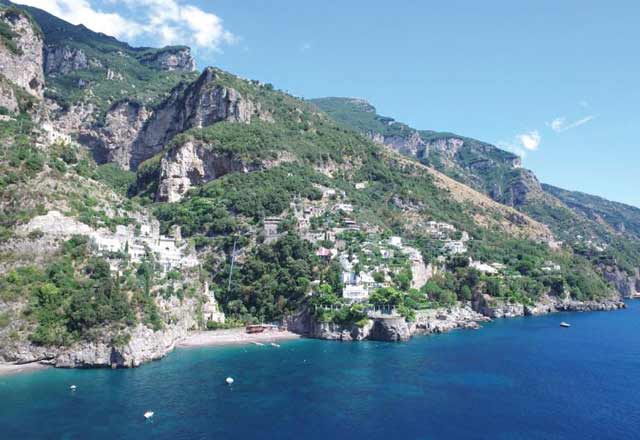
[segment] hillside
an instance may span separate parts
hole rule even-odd
[[[3,243],[0,249],[0,360],[24,362],[38,360],[61,366],[132,366],[164,355],[191,330],[269,322],[284,323],[301,333],[322,338],[404,340],[417,331],[433,331],[446,314],[449,329],[468,325],[476,318],[546,313],[558,310],[611,310],[622,306],[618,292],[633,294],[635,286],[621,286],[621,268],[603,245],[576,238],[584,247],[561,245],[558,221],[547,223],[489,197],[483,176],[498,175],[496,182],[509,178],[499,170],[518,170],[515,158],[489,145],[448,134],[418,132],[421,157],[410,154],[411,144],[391,127],[384,141],[332,119],[332,114],[256,80],[246,80],[212,66],[197,74],[188,48],[133,48],[112,38],[66,23],[37,9],[0,9],[4,39],[0,40],[2,71],[0,134],[0,224]],[[631,273],[636,266],[627,248],[624,270]],[[361,122],[370,125],[372,110],[365,108]],[[574,213],[557,200],[558,209]]]
[[[484,142],[450,133],[414,129],[389,117],[379,116],[372,105],[359,98],[317,98],[310,101],[342,124],[365,134],[375,141],[441,171],[457,181],[464,183],[488,195],[496,201],[512,206],[549,227],[557,237],[579,252],[593,254],[596,248],[598,256],[590,255],[600,261],[614,261],[634,278],[640,263],[640,243],[636,231],[639,218],[637,209],[585,194],[573,193],[546,185],[542,185],[531,171],[521,168],[520,159],[515,155]],[[612,268],[600,268],[605,271]]]

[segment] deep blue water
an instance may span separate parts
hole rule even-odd
[[[283,342],[281,348],[252,346],[177,350],[163,360],[130,370],[47,370],[0,378],[0,438],[5,439],[324,439],[640,439],[640,302],[630,303],[627,310],[615,312],[554,314],[542,317],[502,320],[486,325],[484,329],[417,338],[406,344],[365,342],[355,343],[303,340]],[[142,417],[146,410],[153,410],[156,416],[149,422]],[[236,378],[231,388],[223,382],[227,375]],[[573,324],[569,330],[558,327],[563,319]],[[75,393],[69,390],[70,383],[78,385]]]

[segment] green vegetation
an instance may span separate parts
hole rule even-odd
[[[20,267],[10,271],[0,278],[0,291],[4,301],[24,299],[30,302],[24,316],[35,323],[35,328],[30,338],[35,344],[65,346],[81,339],[95,340],[100,337],[106,325],[113,328],[116,333],[140,320],[155,328],[161,328],[163,324],[151,295],[149,286],[153,284],[154,272],[149,262],[142,263],[136,271],[122,277],[113,276],[107,261],[100,257],[91,256],[86,237],[77,236],[64,243],[61,253],[44,268],[32,266]]]
[[[95,180],[100,181],[112,189],[117,193],[126,197],[130,186],[135,182],[135,175],[133,172],[126,170],[122,170],[118,165],[111,163],[97,166],[94,176]]]
[[[231,276],[231,288],[227,289],[227,283],[230,270],[229,262],[225,263],[213,278],[218,285],[217,294],[227,316],[249,322],[256,320],[262,322],[269,322],[280,319],[285,315],[296,310],[310,290],[310,284],[313,279],[320,277],[323,270],[319,260],[314,254],[310,243],[300,239],[296,234],[288,234],[274,243],[258,246],[247,256],[246,260]]]

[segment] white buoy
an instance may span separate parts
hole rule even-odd
[[[77,385],[71,385],[70,388],[72,391],[75,391],[77,387],[75,386]]]
[[[233,384],[234,383],[234,379],[231,377],[227,377],[226,379],[226,383],[229,385]]]
[[[144,417],[147,419],[149,419],[153,417],[154,416],[154,412],[152,411],[148,411],[144,413]]]

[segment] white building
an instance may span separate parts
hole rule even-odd
[[[369,296],[369,292],[361,285],[346,285],[343,290],[343,297],[348,300],[353,302],[357,302],[366,301]]]
[[[398,236],[391,236],[388,241],[389,245],[397,247],[402,247],[402,238]]]
[[[338,211],[349,212],[347,213],[353,212],[353,207],[351,204],[345,203],[339,203],[334,206],[334,211]]]
[[[482,273],[489,274],[497,274],[498,270],[494,267],[491,265],[484,263],[476,261],[471,261],[469,265],[472,268]]]
[[[443,250],[448,253],[451,254],[461,254],[466,253],[467,249],[465,245],[462,241],[448,241],[450,242],[446,242],[443,246]]]

